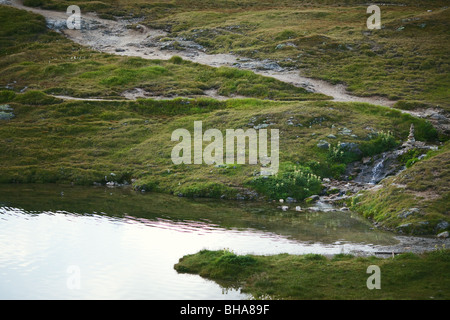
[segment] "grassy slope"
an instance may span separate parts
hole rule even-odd
[[[221,168],[203,165],[173,166],[170,159],[171,150],[175,144],[169,141],[172,131],[178,128],[186,128],[192,131],[193,121],[203,119],[204,129],[249,128],[249,123],[258,124],[265,122],[275,123],[269,127],[281,129],[281,149],[280,160],[283,165],[290,163],[311,167],[318,176],[338,176],[345,164],[329,160],[327,152],[316,148],[317,142],[331,133],[337,135],[339,141],[363,143],[371,132],[370,127],[376,131],[392,131],[397,139],[406,139],[411,121],[416,125],[416,137],[420,139],[436,139],[427,122],[391,110],[363,104],[308,101],[302,102],[279,102],[255,100],[234,100],[220,102],[209,99],[163,101],[113,102],[62,102],[38,92],[30,91],[24,94],[3,91],[0,102],[10,104],[16,117],[7,122],[2,121],[0,126],[1,182],[58,182],[82,184],[104,183],[105,179],[119,181],[135,179],[135,187],[177,194],[219,197],[223,195],[233,198],[249,185],[259,167],[238,165]],[[216,69],[174,59],[167,61],[152,61],[136,58],[113,56],[94,52],[70,42],[59,35],[45,29],[45,21],[37,15],[2,7],[1,49],[0,64],[3,86],[14,81],[16,90],[25,86],[50,92],[80,96],[98,96],[117,97],[124,89],[131,88],[138,84],[147,86],[156,93],[183,94],[197,93],[206,88],[224,88],[224,94],[243,93],[258,97],[284,98],[295,96],[297,100],[322,98],[281,83],[246,72],[229,69]],[[357,137],[339,135],[338,130],[344,127],[350,128]],[[445,197],[433,204],[442,215],[446,202]],[[181,81],[187,74],[197,76],[195,81]],[[252,90],[263,82],[265,90]],[[244,85],[236,86],[243,79],[250,79]]]
[[[295,300],[304,299],[355,299],[359,300],[370,299],[393,299],[397,300],[410,299],[416,300],[441,299],[450,299],[449,283],[450,279],[447,273],[450,261],[450,251],[441,249],[423,255],[405,254],[399,255],[392,259],[385,259],[373,257],[363,258],[358,258],[347,255],[336,255],[332,259],[319,255],[311,254],[298,256],[285,254],[270,256],[239,256],[227,251],[211,251],[203,250],[196,254],[184,256],[174,267],[179,273],[193,273],[215,281],[225,287],[236,287],[258,299],[291,299]],[[368,290],[366,283],[369,276],[366,272],[370,265],[380,266],[381,279],[381,289]]]
[[[386,179],[382,182],[383,187],[375,191],[368,191],[355,199],[353,208],[377,222],[382,226],[406,233],[420,234],[437,233],[450,229],[449,227],[439,228],[439,223],[446,221],[450,224],[450,212],[449,208],[450,194],[450,144],[446,143],[441,150],[422,160],[402,172],[397,176]],[[408,215],[412,207],[420,210]]]
[[[262,59],[276,59],[284,66],[301,68],[304,74],[334,82],[344,82],[355,95],[383,95],[392,99],[419,102],[434,106],[439,105],[449,111],[448,99],[450,83],[449,73],[450,63],[449,58],[450,38],[448,34],[450,10],[446,1],[407,0],[391,1],[391,5],[380,7],[383,29],[370,31],[366,28],[367,7],[359,1],[276,1],[272,0],[262,1],[192,1],[186,0],[167,3],[152,1],[105,0],[97,4],[85,2],[79,3],[83,10],[96,10],[110,16],[143,16],[147,25],[172,31],[170,36],[180,36],[194,40],[208,48],[212,52],[235,52],[244,56]],[[70,1],[46,1],[43,7],[64,9]]]
[[[73,43],[57,33],[46,30],[44,18],[8,7],[2,7],[0,14],[0,71],[3,75],[0,79],[0,88],[13,84],[16,91],[25,88],[41,90],[51,94],[68,95],[78,97],[102,97],[123,99],[120,94],[137,86],[156,96],[194,96],[203,95],[204,90],[217,89],[218,93],[225,96],[238,95],[268,99],[317,100],[328,98],[319,94],[311,94],[302,88],[298,88],[274,79],[257,75],[251,72],[228,68],[213,68],[174,58],[167,61],[114,56],[95,52]]]

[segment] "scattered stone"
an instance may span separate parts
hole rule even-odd
[[[291,197],[287,197],[286,202],[288,203],[292,203],[297,202],[297,200]]]
[[[359,148],[359,145],[355,143],[351,142],[352,143],[340,143],[340,147],[348,150],[349,151],[360,154],[361,152]]]
[[[295,211],[299,211],[298,212],[302,211],[301,207],[300,206],[296,206],[295,209]]]
[[[320,140],[317,145],[317,147],[321,148],[322,149],[328,149],[329,147],[329,143],[325,140]]]
[[[313,195],[305,199],[308,201],[313,202],[320,200],[318,199],[320,199],[319,195]]]
[[[335,139],[338,137],[334,136],[336,135],[330,134],[326,137],[331,139]]]
[[[410,216],[411,215],[412,215],[416,214],[420,212],[420,209],[416,208],[412,208],[408,209],[404,211],[400,214],[399,213],[399,217],[404,219]]]
[[[436,236],[439,238],[448,238],[449,236],[449,232],[447,231],[440,233]]]
[[[399,231],[400,232],[406,231],[408,229],[413,225],[410,223],[405,223],[407,224],[403,224],[397,227],[397,228]]]
[[[237,194],[236,197],[237,200],[246,200],[246,197],[240,194]]]
[[[339,134],[344,135],[350,135],[352,134],[352,130],[344,127],[345,128],[342,128],[339,132]]]
[[[447,229],[450,225],[447,221],[443,221],[439,222],[436,226],[436,230],[438,230],[436,231],[443,230]]]
[[[6,104],[2,104],[4,105],[0,105],[0,120],[9,120],[13,118],[14,116],[13,112],[13,108],[9,106],[11,105]]]
[[[266,123],[262,123],[262,124],[257,125],[253,127],[253,128],[257,130],[261,129],[266,128],[270,125]]]

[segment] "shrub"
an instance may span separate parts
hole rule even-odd
[[[16,95],[15,92],[14,92],[10,90],[1,90],[0,93],[0,103],[4,103],[8,102],[13,101]]]
[[[220,198],[223,196],[230,198],[236,193],[233,189],[226,186],[222,184],[214,182],[208,182],[204,183],[195,183],[184,186],[175,191],[179,194],[181,193],[183,196],[190,197],[213,198]]]
[[[357,160],[360,158],[360,155],[350,150],[350,148],[346,146],[343,146],[339,141],[337,144],[333,144],[329,146],[327,157],[330,162],[346,164]]]
[[[174,64],[179,64],[183,63],[183,59],[179,56],[173,56],[169,59],[169,63],[170,62]]]
[[[362,156],[372,156],[383,152],[391,149],[395,147],[399,144],[396,140],[394,136],[391,132],[387,132],[380,131],[382,132],[378,132],[377,136],[369,141],[361,143],[360,147],[361,153],[362,151]]]
[[[24,6],[35,7],[39,7],[43,5],[44,3],[44,1],[42,0],[24,0],[23,3]]]
[[[301,201],[308,197],[321,191],[321,178],[313,173],[309,167],[287,165],[283,170],[276,175],[272,176],[261,176],[252,180],[249,184],[259,192],[266,195],[271,199],[286,199],[287,197],[291,197]]]
[[[427,109],[433,106],[431,105],[416,101],[408,101],[400,100],[394,104],[394,108],[395,108],[403,110],[412,110],[422,108]]]

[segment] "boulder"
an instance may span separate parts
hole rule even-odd
[[[440,233],[436,236],[439,238],[448,238],[449,236],[449,232],[447,231]]]
[[[317,145],[317,147],[321,148],[322,149],[328,149],[329,147],[329,143],[325,140],[320,140]]]

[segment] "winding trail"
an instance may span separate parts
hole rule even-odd
[[[227,66],[251,71],[264,76],[272,77],[295,86],[305,88],[309,91],[323,94],[332,97],[334,101],[355,102],[363,102],[391,107],[395,102],[382,97],[359,97],[351,95],[342,84],[334,85],[325,81],[302,76],[299,70],[286,70],[273,61],[262,61],[241,57],[231,54],[208,54],[204,48],[194,42],[176,38],[177,43],[181,45],[184,50],[176,50],[171,47],[171,42],[162,42],[158,40],[168,35],[166,32],[149,28],[139,24],[139,19],[123,20],[114,21],[102,19],[91,13],[82,13],[81,30],[71,30],[67,28],[66,23],[68,15],[64,12],[45,10],[23,6],[20,0],[0,0],[0,4],[4,4],[39,14],[45,17],[49,28],[59,31],[78,44],[89,47],[95,50],[112,54],[141,57],[147,59],[169,59],[176,54],[186,60],[214,67]],[[145,97],[145,92],[129,92],[123,96],[129,99],[134,99],[138,97]],[[226,99],[213,92],[205,92],[206,96],[221,99]],[[130,25],[137,26],[129,29]]]

